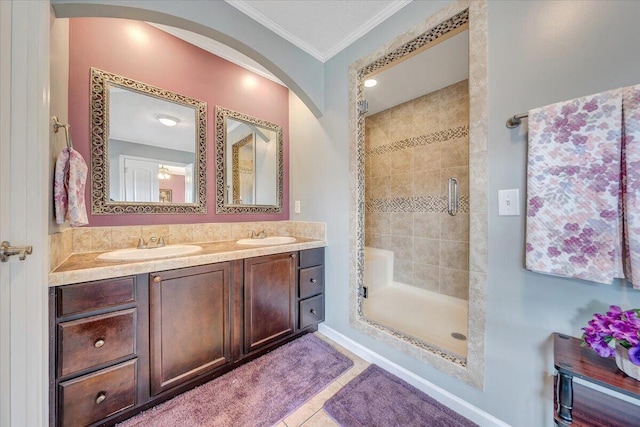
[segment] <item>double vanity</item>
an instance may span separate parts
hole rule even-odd
[[[111,425],[229,371],[307,332],[316,330],[318,323],[324,320],[324,240],[273,236],[270,240],[254,239],[168,246],[155,249],[129,249],[100,253],[73,254],[51,273],[49,294],[50,315],[50,426]],[[182,255],[165,258],[163,252],[186,250]],[[133,261],[105,261],[109,256],[127,258]]]

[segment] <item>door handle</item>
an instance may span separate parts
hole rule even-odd
[[[19,260],[25,260],[27,254],[32,254],[33,249],[31,245],[19,247],[10,246],[10,243],[7,241],[3,241],[0,245],[0,262],[7,262],[9,256],[15,255],[19,255]]]
[[[454,216],[458,213],[458,182],[456,178],[449,178],[448,183],[448,199],[447,208],[449,215]]]

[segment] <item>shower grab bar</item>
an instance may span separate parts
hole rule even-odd
[[[458,213],[458,182],[456,178],[449,178],[448,183],[448,211],[449,215],[454,216]]]

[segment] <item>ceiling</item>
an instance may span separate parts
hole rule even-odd
[[[409,0],[249,0],[225,0],[231,5],[322,62],[326,61],[412,1]]]
[[[401,61],[373,77],[378,83],[372,87],[365,87],[365,98],[368,103],[368,116],[416,98],[425,94],[433,92],[468,78],[468,39],[468,29],[413,56],[407,60]]]

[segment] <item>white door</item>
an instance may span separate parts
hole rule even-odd
[[[32,245],[34,253],[21,262],[16,255],[0,265],[0,426],[43,426],[48,424],[48,348],[47,318],[48,226],[49,120],[49,1],[1,0],[0,5],[0,240],[8,240],[13,246]]]
[[[158,177],[159,169],[159,165],[158,161],[151,161],[136,159],[125,157],[123,163],[124,201],[145,202],[159,202],[159,182]]]

